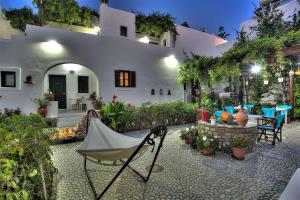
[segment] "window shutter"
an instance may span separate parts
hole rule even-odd
[[[119,87],[120,85],[120,71],[115,71],[115,87]]]
[[[130,74],[130,86],[132,87],[136,87],[136,72],[132,71]]]

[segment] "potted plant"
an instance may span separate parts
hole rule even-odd
[[[90,93],[89,96],[89,100],[94,101],[96,101],[97,97],[96,91],[94,91]]]
[[[246,149],[249,148],[252,144],[251,140],[244,135],[242,134],[236,134],[231,138],[230,143],[232,150],[232,156],[238,160],[244,160],[245,158],[246,153]]]
[[[202,134],[198,136],[197,141],[197,146],[200,151],[202,155],[207,156],[213,155],[215,154],[216,146],[216,142],[212,134]]]
[[[211,115],[210,120],[211,124],[214,125],[216,124],[216,117],[213,115]]]
[[[101,101],[101,97],[100,99],[97,99],[92,102],[92,104],[95,110],[101,110],[102,106],[103,106],[103,102]]]
[[[55,97],[55,95],[52,91],[48,90],[48,93],[45,93],[44,96],[46,98],[50,101],[54,101]]]
[[[32,101],[36,104],[38,105],[38,110],[37,112],[44,117],[47,115],[48,111],[47,107],[49,104],[49,100],[48,98],[44,96],[43,98],[33,98]]]

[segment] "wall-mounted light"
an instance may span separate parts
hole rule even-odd
[[[170,56],[164,58],[164,61],[168,67],[172,68],[176,68],[178,65],[179,64],[178,61],[174,55],[170,55]]]
[[[140,42],[145,43],[149,43],[150,42],[150,38],[149,40],[148,36],[144,36],[144,37],[139,39]]]
[[[63,49],[62,45],[58,43],[58,42],[54,40],[51,40],[47,42],[43,42],[41,45],[42,49],[48,53],[54,54],[58,54],[62,52],[63,50]]]
[[[256,74],[260,72],[261,68],[259,65],[255,64],[256,65],[252,66],[251,71],[252,73]]]
[[[77,71],[78,71],[83,67],[81,65],[75,64],[63,64],[63,68],[67,71],[71,73],[69,74],[73,74]]]
[[[282,83],[284,79],[282,78],[284,77],[279,77],[278,80],[279,83]]]

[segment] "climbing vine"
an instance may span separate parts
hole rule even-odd
[[[142,13],[136,13],[136,31],[139,33],[147,35],[156,37],[160,37],[163,33],[169,31],[173,33],[177,34],[175,23],[175,18],[173,17],[169,14],[165,14],[158,12],[153,12],[152,14],[146,15]]]
[[[180,80],[183,81],[194,79],[200,81],[209,78],[213,85],[217,80],[221,80],[225,81],[229,78],[238,79],[242,70],[256,63],[262,65],[263,69],[262,73],[265,78],[270,77],[279,72],[283,75],[285,68],[291,64],[291,61],[283,55],[282,50],[293,45],[300,43],[300,30],[296,31],[291,31],[279,38],[258,38],[241,42],[236,42],[231,49],[223,54],[223,56],[217,58],[211,57],[193,56],[193,57],[185,61],[180,69]]]

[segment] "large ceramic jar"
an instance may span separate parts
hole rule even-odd
[[[233,118],[229,112],[227,111],[223,111],[223,113],[221,115],[221,119],[223,122],[227,122],[228,123],[232,122]]]
[[[248,121],[248,117],[246,113],[245,114],[244,109],[241,108],[237,114],[236,115],[236,120],[239,126],[241,127],[245,127]]]

